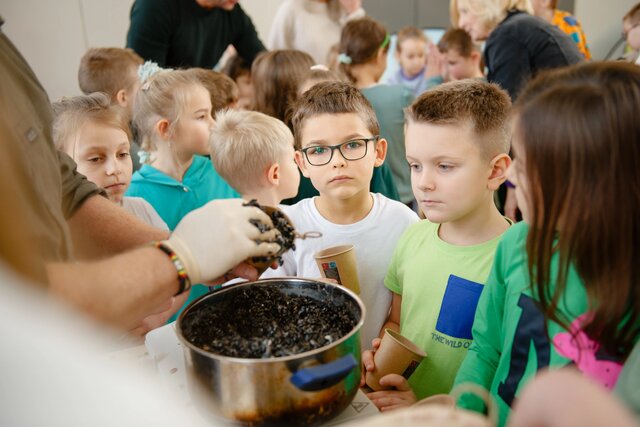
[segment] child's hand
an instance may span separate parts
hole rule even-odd
[[[446,74],[446,63],[444,55],[440,51],[436,44],[431,43],[428,45],[427,62],[427,66],[424,74],[427,79],[433,77],[440,76],[444,77]]]
[[[379,382],[383,387],[394,387],[396,390],[386,390],[368,393],[367,396],[376,406],[381,411],[387,411],[409,406],[415,403],[417,399],[407,380],[403,376],[396,374],[388,374],[381,378]]]
[[[381,340],[380,338],[376,338],[372,340],[372,350],[367,350],[362,353],[362,361],[363,367],[361,375],[360,388],[366,385],[365,377],[367,372],[373,371],[375,369],[374,360],[374,355],[375,351],[379,348]]]

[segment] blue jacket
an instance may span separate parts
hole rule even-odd
[[[126,194],[127,196],[140,197],[148,201],[172,231],[184,216],[191,211],[198,208],[215,199],[238,198],[239,194],[235,191],[218,175],[209,159],[199,156],[194,156],[193,162],[184,175],[182,182],[178,181],[155,168],[149,165],[145,164],[133,175],[130,187]]]

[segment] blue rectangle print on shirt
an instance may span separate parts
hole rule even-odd
[[[451,337],[462,339],[472,339],[471,331],[476,309],[483,287],[483,285],[454,275],[450,275],[447,284],[436,326],[436,330]]]

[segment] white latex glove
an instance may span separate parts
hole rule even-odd
[[[192,284],[207,282],[222,276],[245,259],[256,256],[268,256],[276,253],[281,249],[278,243],[266,243],[275,239],[279,233],[275,228],[263,233],[254,225],[249,222],[250,219],[256,219],[273,228],[272,222],[268,215],[256,207],[244,206],[245,201],[241,199],[214,200],[204,206],[189,213],[181,221],[166,242],[181,260]]]

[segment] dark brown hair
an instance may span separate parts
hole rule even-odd
[[[343,114],[354,113],[358,115],[372,135],[378,135],[380,130],[378,121],[373,107],[360,91],[351,84],[346,82],[332,81],[325,81],[317,84],[303,94],[293,106],[291,121],[293,128],[295,149],[301,149],[301,131],[306,121],[315,116],[323,114]]]
[[[137,67],[144,63],[143,59],[132,50],[127,48],[104,47],[106,48],[92,48],[88,49],[81,59],[78,74],[78,80],[80,88],[84,94],[88,94],[96,92],[103,92],[108,94],[113,102],[118,91],[130,89],[138,79],[137,72]]]
[[[232,80],[237,81],[238,77],[251,74],[251,69],[246,63],[242,57],[237,54],[229,57],[221,71],[223,73],[230,77]]]
[[[569,329],[569,318],[574,313],[561,313],[557,308],[564,295],[570,266],[574,267],[585,286],[588,298],[589,317],[581,327],[590,338],[597,341],[610,355],[627,356],[640,334],[640,261],[640,167],[640,70],[635,65],[619,62],[603,62],[580,65],[541,74],[526,87],[516,106],[516,135],[522,143],[530,198],[531,226],[527,240],[528,266],[532,286],[547,317]],[[559,256],[557,275],[552,265],[552,257],[557,251]]]
[[[379,22],[369,17],[365,17],[360,19],[352,20],[346,23],[342,30],[339,47],[339,70],[345,74],[353,83],[355,79],[350,71],[352,66],[366,63],[375,58],[383,44],[387,36],[387,29]],[[384,49],[388,49],[388,44]]]
[[[297,97],[297,92],[301,81],[314,63],[313,59],[309,54],[295,50],[276,50],[262,53],[254,61],[251,72],[253,87],[253,96],[251,109],[255,110],[279,119],[287,123],[286,111]]]
[[[632,7],[623,17],[623,21],[629,21],[633,24],[639,23],[637,22],[640,21],[640,3],[638,3]]]
[[[499,86],[476,79],[468,79],[440,85],[420,95],[406,110],[406,118],[408,123],[424,123],[448,125],[471,123],[473,131],[477,136],[480,150],[484,158],[489,159],[501,153],[508,153],[510,145],[510,132],[508,119],[511,103],[509,95]]]
[[[216,112],[229,107],[238,101],[238,88],[235,82],[228,76],[222,73],[207,69],[199,68],[190,68],[187,71],[193,74],[202,84],[208,91],[210,95],[212,107],[212,115],[215,115]]]
[[[481,52],[480,48],[473,41],[467,32],[462,29],[457,28],[453,28],[446,31],[438,42],[438,48],[440,52],[445,53],[450,50],[453,50],[463,57],[467,58],[471,56],[472,52]]]
[[[426,43],[429,41],[428,39],[422,30],[416,27],[412,26],[408,26],[401,28],[397,35],[396,48],[396,52],[401,52],[401,46],[403,42],[407,40],[414,39],[421,40]]]

